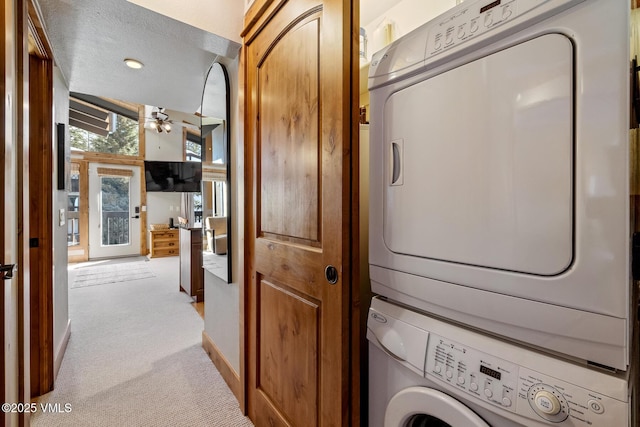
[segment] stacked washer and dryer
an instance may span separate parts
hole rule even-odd
[[[629,178],[629,1],[618,0],[467,0],[376,53],[370,67],[371,126],[369,268],[374,297],[368,314],[369,364],[369,426],[581,426],[625,427],[633,424],[632,397],[636,361],[631,352],[637,307],[631,274]]]

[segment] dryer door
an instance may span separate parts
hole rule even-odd
[[[450,396],[439,391],[425,387],[409,387],[397,393],[389,402],[385,415],[385,427],[405,427],[418,426],[441,427],[491,427],[469,408]]]

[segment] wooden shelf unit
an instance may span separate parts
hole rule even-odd
[[[179,234],[177,229],[165,229],[161,230],[150,230],[150,258],[173,256],[179,256]]]

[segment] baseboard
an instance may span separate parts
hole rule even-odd
[[[202,333],[202,346],[214,364],[240,404],[241,400],[241,384],[239,376],[235,371],[232,366],[215,344],[209,335],[204,330]]]
[[[54,357],[54,384],[57,377],[64,355],[65,354],[70,337],[71,330],[70,329],[70,324],[71,322],[69,318],[66,326],[64,334],[62,340],[60,344],[56,350]]]

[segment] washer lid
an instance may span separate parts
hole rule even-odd
[[[408,426],[407,422],[414,416],[423,414],[428,415],[441,421],[452,427],[491,427],[469,408],[457,400],[446,394],[436,390],[425,387],[409,387],[397,393],[390,401],[386,409],[384,426],[389,427],[395,427]]]

